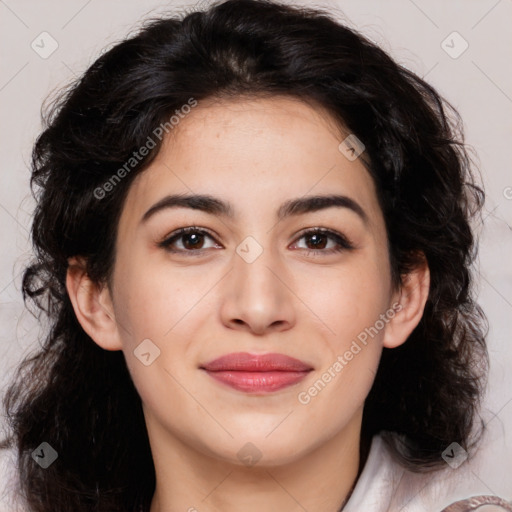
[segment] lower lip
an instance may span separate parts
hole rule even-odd
[[[280,371],[258,372],[230,371],[206,371],[211,377],[237,390],[245,392],[273,392],[295,384],[301,381],[308,375],[309,371]]]

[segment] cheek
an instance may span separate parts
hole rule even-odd
[[[165,272],[165,268],[158,265],[136,265],[134,259],[130,265],[119,266],[118,285],[116,289],[115,312],[127,365],[137,389],[143,401],[156,406],[160,397],[173,392],[177,393],[180,389],[176,379],[181,382],[183,378],[184,365],[179,361],[188,360],[191,345],[190,322],[200,323],[201,298],[212,284],[208,278],[194,279],[184,278],[185,273],[174,270]]]
[[[150,264],[142,258],[137,258],[135,254],[129,261],[120,261],[116,271],[116,282],[115,305],[116,319],[121,328],[121,334],[124,345],[129,346],[139,343],[146,338],[154,339],[157,344],[165,341],[166,336],[177,322],[192,308],[201,290],[198,282],[193,286],[187,286],[180,272],[175,271],[171,272],[163,265],[154,263]]]
[[[362,258],[358,260],[354,258],[353,264],[348,264],[336,271],[332,268],[325,268],[308,272],[309,277],[305,280],[301,280],[299,297],[305,297],[305,301],[311,313],[311,317],[319,319],[328,333],[333,345],[340,350],[366,328],[372,326],[386,308],[389,291],[389,283],[387,272],[378,270],[378,265],[372,262]]]
[[[325,436],[334,435],[363,405],[373,383],[380,359],[384,329],[375,330],[374,326],[386,308],[386,279],[381,275],[369,271],[367,266],[365,272],[348,271],[338,274],[338,279],[325,283],[329,292],[316,291],[311,298],[316,303],[322,306],[317,309],[323,314],[322,319],[329,328],[329,332],[323,338],[322,363],[313,382],[309,383],[309,387],[299,389],[298,401],[308,412],[311,428],[322,428]],[[324,300],[328,294],[331,300]]]

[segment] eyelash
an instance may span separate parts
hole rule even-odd
[[[305,237],[318,234],[326,236],[338,244],[337,248],[325,249],[303,249],[307,256],[313,255],[314,256],[330,254],[353,250],[355,247],[349,239],[341,233],[323,228],[313,228],[301,233],[297,241]],[[189,227],[180,228],[158,244],[158,246],[171,253],[190,253],[186,255],[195,256],[201,255],[203,249],[190,250],[182,249],[171,249],[171,244],[185,235],[193,233],[207,236],[214,239],[211,233],[204,229],[194,226]]]

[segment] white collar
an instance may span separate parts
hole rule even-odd
[[[455,470],[447,466],[431,473],[415,473],[405,469],[395,460],[381,435],[377,434],[373,436],[367,460],[354,489],[342,512],[433,512],[478,511],[482,505],[488,504],[496,511],[512,511],[512,504],[497,496],[489,494],[489,489],[478,475],[478,465],[475,461],[466,463]]]

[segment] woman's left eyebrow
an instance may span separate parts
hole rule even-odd
[[[147,210],[141,219],[141,223],[145,223],[148,219],[158,212],[170,208],[188,208],[202,211],[211,214],[230,218],[234,218],[235,214],[235,210],[231,204],[213,196],[205,194],[176,194],[165,196]],[[300,215],[333,207],[344,208],[350,209],[362,219],[366,226],[369,222],[369,217],[361,206],[353,199],[344,195],[333,194],[329,195],[322,195],[306,196],[284,202],[279,208],[277,214],[277,218],[279,221],[291,216]]]

